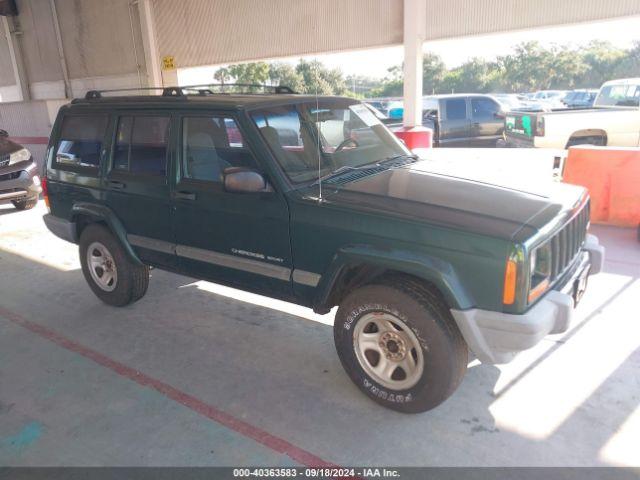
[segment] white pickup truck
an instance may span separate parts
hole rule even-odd
[[[509,112],[505,117],[505,140],[508,147],[530,147],[563,149],[573,145],[586,144],[616,146],[640,146],[640,78],[611,80],[602,85],[595,100],[593,108],[560,110],[548,112]]]

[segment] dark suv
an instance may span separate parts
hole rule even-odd
[[[537,343],[546,335],[567,330],[574,306],[584,292],[588,275],[602,269],[604,251],[595,237],[587,234],[590,201],[584,188],[560,184],[548,185],[534,193],[430,173],[366,107],[353,99],[282,94],[218,94],[166,88],[162,96],[104,97],[97,91],[60,109],[48,147],[45,191],[51,208],[44,221],[55,235],[79,245],[83,274],[94,293],[106,303],[122,307],[143,297],[148,287],[149,265],[307,306],[322,314],[339,305],[334,326],[334,341],[343,366],[358,387],[377,402],[401,412],[418,412],[433,408],[454,392],[466,371],[469,350],[484,363],[502,363]]]
[[[505,115],[499,102],[489,95],[473,94],[452,94],[450,95],[436,95],[423,98],[423,125],[432,128],[434,132],[434,145],[438,147],[495,147],[499,139],[503,136]]]
[[[33,159],[29,150],[10,140],[7,131],[0,130],[0,204],[11,202],[17,210],[31,209],[36,205],[41,191],[40,179],[37,173],[37,166]]]

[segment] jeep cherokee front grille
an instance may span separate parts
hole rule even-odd
[[[0,167],[4,167],[8,165],[10,160],[10,154],[0,154]]]
[[[590,216],[590,202],[589,200],[579,213],[558,232],[551,238],[552,270],[551,279],[552,281],[559,277],[571,264],[580,251],[585,239]]]

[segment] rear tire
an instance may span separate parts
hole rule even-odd
[[[29,210],[33,208],[37,205],[38,199],[39,198],[33,198],[35,199],[16,200],[12,201],[13,204],[16,209],[20,211],[27,210]]]
[[[594,136],[590,137],[581,137],[571,138],[568,142],[566,148],[568,148],[572,146],[583,145],[605,146],[606,142],[605,138],[601,136]]]
[[[86,227],[82,232],[79,243],[80,259],[84,276],[95,295],[107,304],[115,306],[125,306],[142,298],[147,291],[149,278],[149,266],[135,264],[128,256],[121,244],[107,228],[98,224],[93,224]]]
[[[382,283],[365,286],[348,295],[338,309],[334,326],[334,338],[337,351],[343,366],[352,380],[366,395],[383,406],[404,413],[418,413],[432,409],[447,399],[458,387],[466,370],[468,359],[468,349],[447,307],[437,294],[425,287],[422,283],[407,277],[389,277]]]

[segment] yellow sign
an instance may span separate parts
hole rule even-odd
[[[175,60],[173,56],[165,56],[163,57],[162,58],[162,66],[163,70],[175,70],[176,68],[175,64]]]

